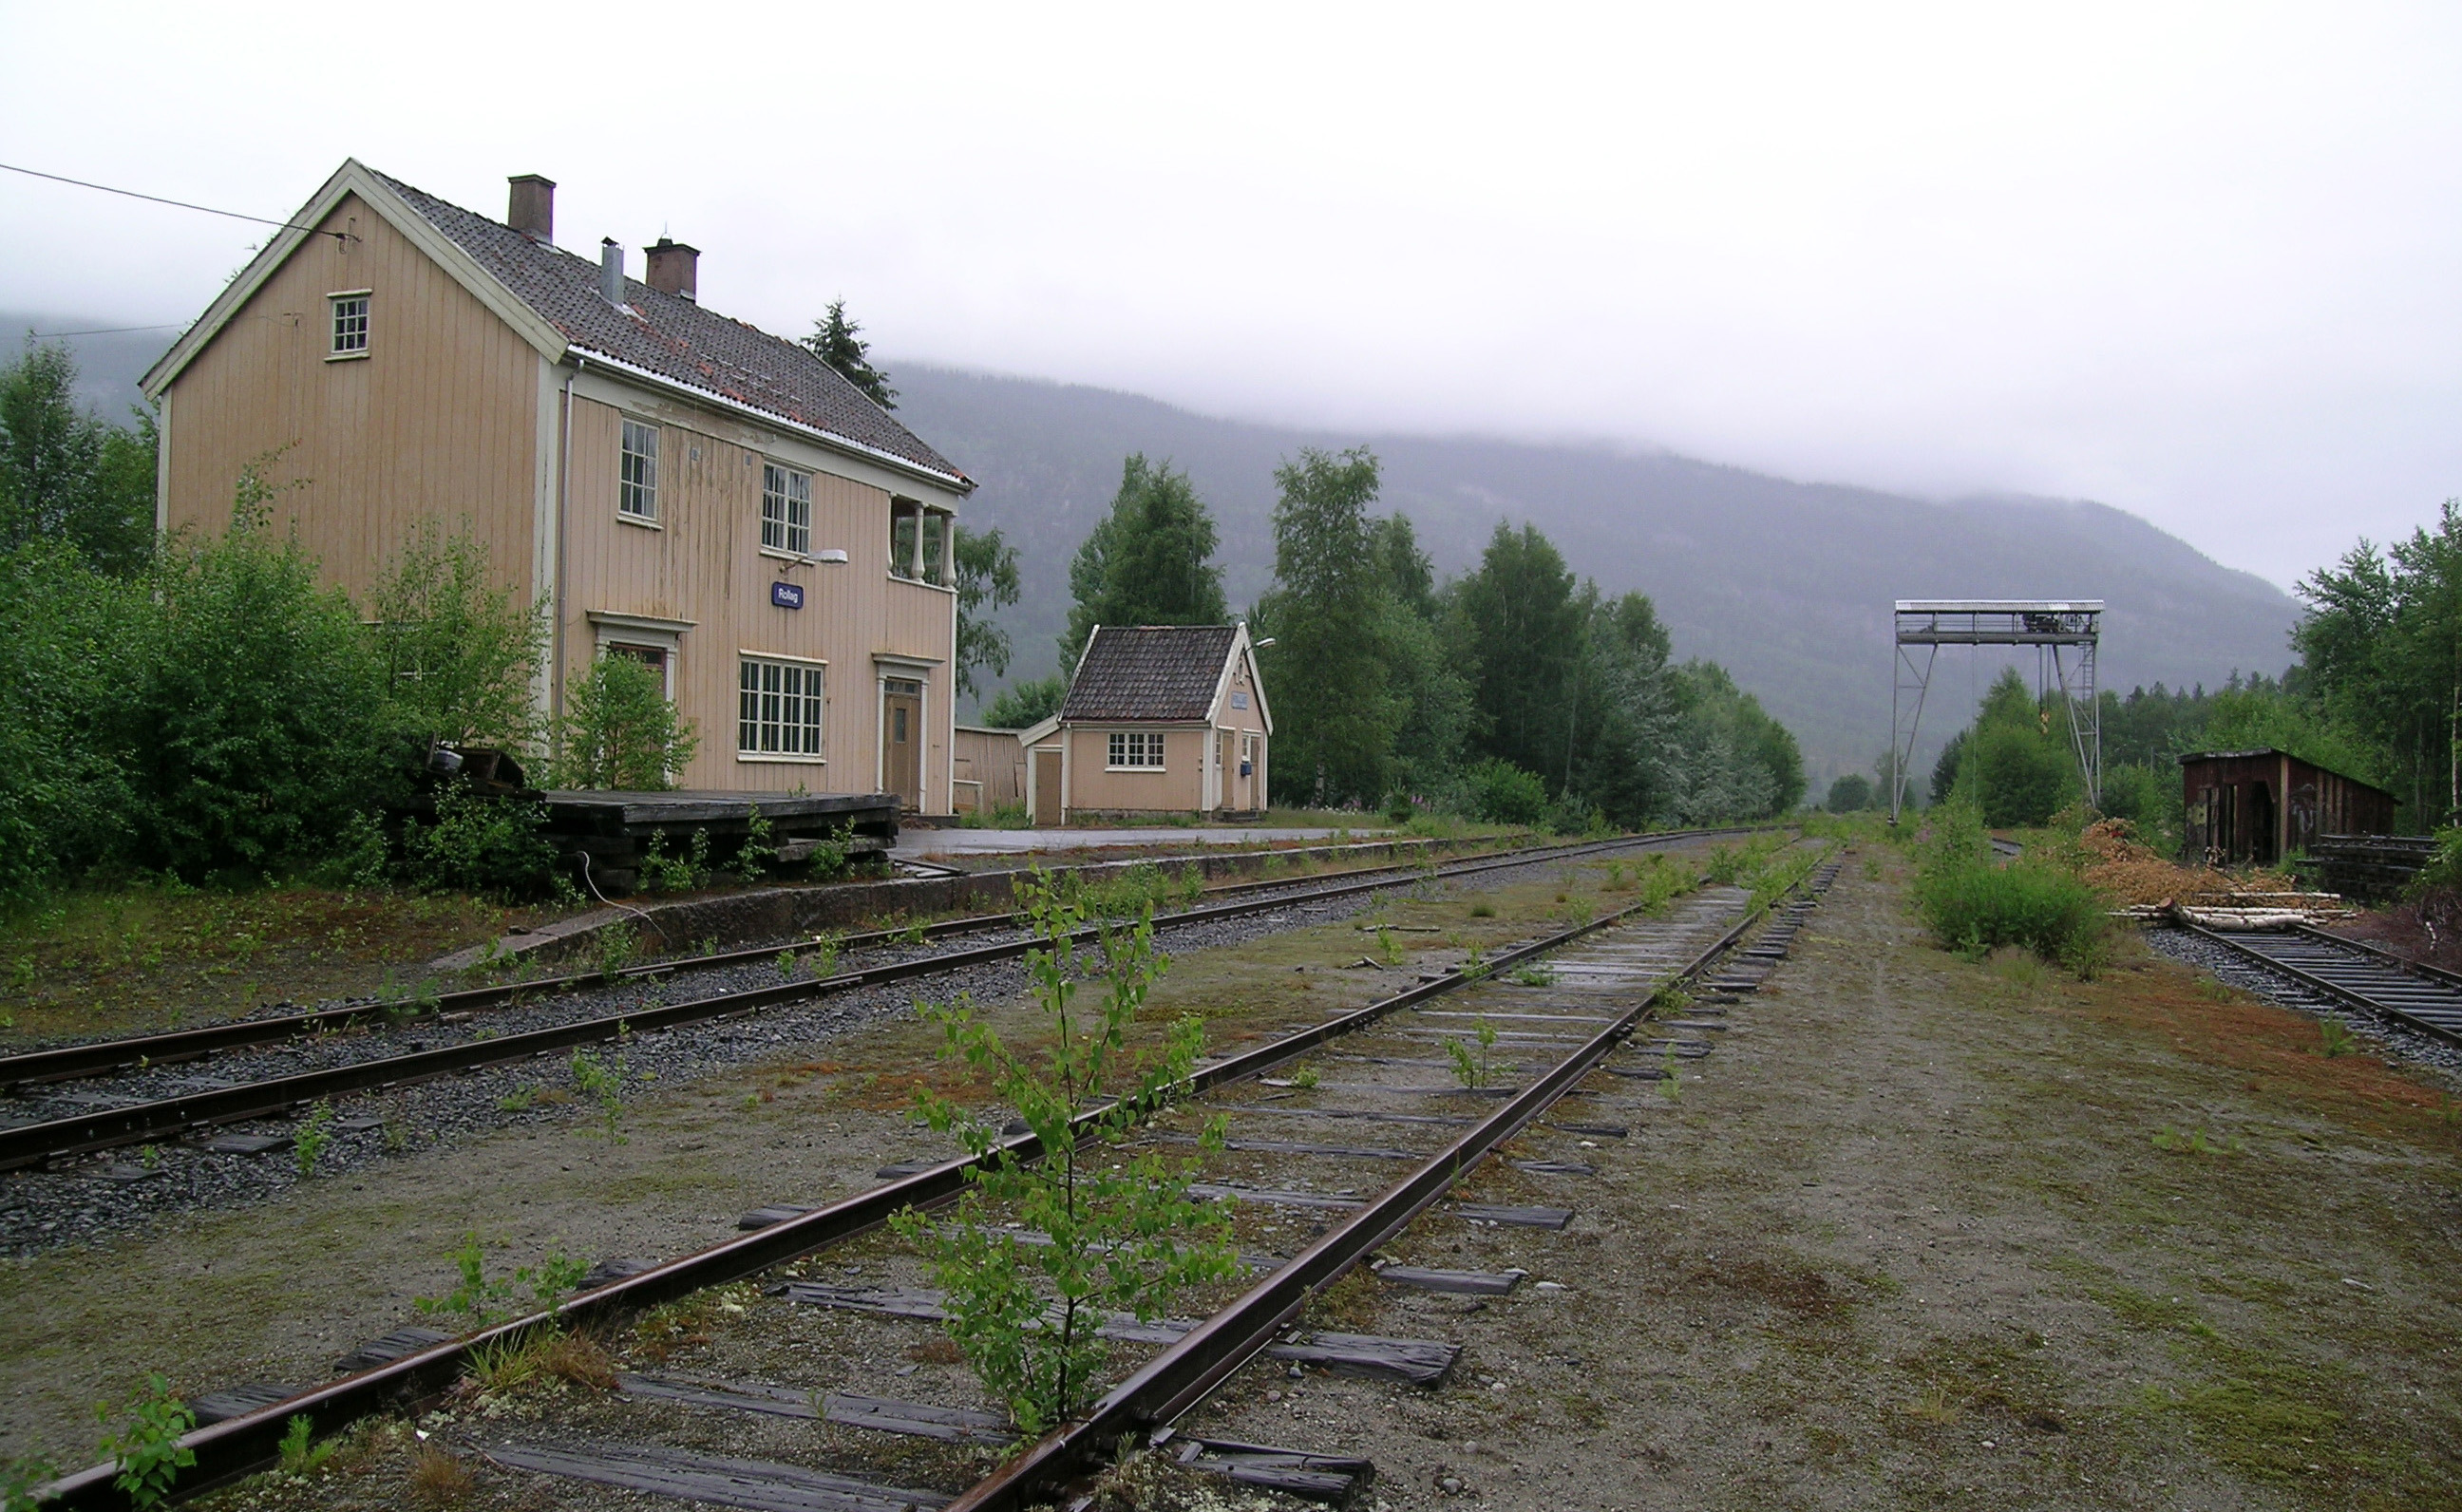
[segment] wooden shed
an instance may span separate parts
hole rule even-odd
[[[1025,805],[1026,754],[1019,731],[963,724],[955,725],[954,759],[955,771],[953,807],[956,812],[987,812]]]
[[[2182,755],[2185,804],[2184,860],[2218,865],[2272,864],[2292,853],[2310,851],[2325,835],[2386,834],[2392,832],[2396,799],[2391,792],[2273,748]]]

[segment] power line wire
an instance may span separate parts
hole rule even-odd
[[[335,237],[337,241],[351,239],[349,233],[324,230],[318,227],[235,212],[75,179],[8,163],[0,163],[0,168],[29,176],[162,205],[270,226]]]
[[[182,328],[184,323],[173,323],[119,328],[103,328],[88,330],[44,333],[29,333],[35,339],[47,340],[69,337],[131,333]]]

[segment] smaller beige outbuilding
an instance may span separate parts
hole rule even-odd
[[[1033,825],[1058,825],[1072,819],[1191,814],[1227,819],[1254,817],[1266,808],[1271,719],[1245,623],[1223,626],[1099,626],[1093,631],[1059,714],[1017,734],[1025,800]],[[986,768],[1001,762],[986,751]]]

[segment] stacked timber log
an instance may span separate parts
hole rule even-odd
[[[2328,835],[2321,837],[2310,853],[2321,865],[2322,880],[2329,887],[2349,896],[2375,901],[2398,898],[2435,853],[2436,842],[2431,836]]]

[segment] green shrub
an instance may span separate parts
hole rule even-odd
[[[381,670],[358,616],[345,594],[317,586],[315,565],[293,537],[273,538],[269,522],[272,490],[252,466],[241,479],[227,533],[164,550],[149,578],[154,612],[137,618],[124,637],[125,665],[107,707],[144,824],[136,828],[132,853],[139,862],[192,878],[212,875],[262,875],[314,855],[358,813],[380,803],[396,766],[388,749]]]
[[[660,674],[632,656],[609,653],[600,655],[589,673],[568,689],[566,715],[556,729],[557,756],[550,782],[558,788],[628,790],[668,789],[698,748],[698,735],[668,700]]]
[[[1952,803],[1933,810],[1933,834],[1924,846],[1914,897],[1927,926],[1944,947],[1976,957],[2002,944],[2021,946],[2084,977],[2092,975],[2106,956],[2108,922],[2103,898],[2061,862],[2030,854],[2002,865],[1994,865],[1976,811],[1963,803]]]
[[[412,886],[427,891],[456,891],[508,899],[536,897],[554,887],[556,853],[541,832],[549,818],[543,802],[478,794],[457,781],[438,789],[432,824],[421,825],[415,818],[403,824],[400,873]]]
[[[964,1002],[918,1008],[943,1030],[942,1058],[963,1062],[1033,1132],[1042,1156],[1022,1159],[998,1121],[918,1088],[918,1112],[936,1132],[954,1133],[980,1161],[955,1206],[930,1215],[909,1207],[891,1220],[892,1229],[916,1245],[946,1296],[947,1328],[989,1395],[1004,1402],[1027,1438],[1084,1410],[1104,1389],[1110,1351],[1098,1330],[1115,1308],[1147,1323],[1164,1315],[1185,1290],[1238,1274],[1228,1204],[1206,1206],[1189,1196],[1199,1161],[1168,1161],[1159,1151],[1131,1149],[1137,1124],[1194,1066],[1202,1048],[1202,1023],[1182,1017],[1151,1048],[1132,1049],[1129,1034],[1168,960],[1154,948],[1151,914],[1117,922],[1092,916],[1061,889],[1039,876],[1020,887],[1021,911],[1038,946],[1026,956],[1027,981],[1045,1028],[1034,1052],[1013,1049]],[[1199,1138],[1202,1153],[1220,1152],[1225,1125],[1218,1114]],[[1080,952],[1073,936],[1092,917],[1102,929],[1097,949]],[[1047,1242],[1024,1244],[1009,1217]],[[1096,1000],[1091,1006],[1075,1003],[1081,988]]]
[[[1831,813],[1846,813],[1863,811],[1873,807],[1874,791],[1870,780],[1860,773],[1848,773],[1833,780],[1823,807]]]
[[[1489,757],[1469,768],[1464,774],[1466,805],[1475,818],[1493,823],[1534,825],[1547,814],[1549,803],[1542,778],[1501,759]]]
[[[1069,685],[1068,678],[1055,674],[1047,678],[1022,681],[1003,690],[983,711],[982,721],[986,727],[1004,729],[1022,729],[1029,727],[1057,712],[1065,700]]]
[[[368,608],[394,724],[412,737],[526,750],[541,732],[532,690],[547,646],[549,625],[540,608],[524,603],[517,591],[496,585],[487,548],[464,529],[448,534],[432,519],[415,527],[369,594]]]
[[[98,717],[119,696],[107,649],[121,644],[128,626],[151,610],[141,593],[85,565],[68,545],[39,540],[0,556],[0,903],[24,903],[121,849],[129,833],[127,773],[115,745],[98,737]]]

